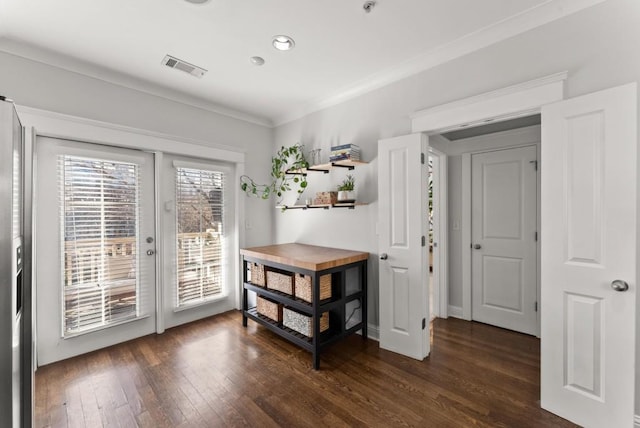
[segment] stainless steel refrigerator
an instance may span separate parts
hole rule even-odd
[[[30,227],[26,228],[24,196],[25,192],[25,164],[23,130],[13,103],[0,96],[0,427],[30,427],[32,423],[32,394],[33,380],[31,315],[25,297],[30,297],[30,264],[28,257],[31,248],[29,240],[25,239],[25,230],[30,231]]]

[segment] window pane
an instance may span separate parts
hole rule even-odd
[[[185,168],[177,168],[176,178],[177,244],[177,307],[201,302],[223,293],[223,250],[224,228],[223,217],[224,174],[220,172]]]
[[[137,238],[139,186],[137,165],[103,160],[88,159],[70,156],[59,156],[62,219],[64,284],[63,291],[64,313],[64,334],[68,335],[103,326],[126,319],[134,318],[138,315]]]

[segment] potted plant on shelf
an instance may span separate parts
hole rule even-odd
[[[259,184],[246,175],[240,176],[241,188],[247,195],[267,199],[272,195],[277,196],[279,204],[282,200],[284,193],[297,187],[296,191],[299,195],[303,192],[307,186],[306,174],[303,171],[310,166],[305,157],[302,145],[298,143],[289,147],[282,147],[272,159],[271,178],[271,183],[265,184]]]
[[[351,203],[355,202],[356,198],[355,192],[354,187],[355,189],[355,179],[352,175],[348,175],[338,187],[338,194],[337,198],[339,203]]]

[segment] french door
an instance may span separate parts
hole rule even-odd
[[[428,136],[421,134],[413,134],[378,141],[379,168],[378,187],[379,222],[380,228],[378,240],[380,288],[380,347],[421,361],[430,353],[429,314],[428,269],[426,240],[427,230],[427,169],[421,159],[428,151]]]
[[[234,195],[230,188],[233,169],[231,165],[172,155],[164,155],[161,168],[162,193],[163,268],[162,303],[163,323],[164,327],[171,327],[235,308],[235,291],[232,272],[233,261],[229,256],[232,250],[235,233],[234,218]]]
[[[155,332],[155,256],[154,163],[153,155],[145,152],[51,138],[41,137],[36,142],[36,209],[37,353],[39,365],[59,360]]]

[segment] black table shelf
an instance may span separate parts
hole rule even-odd
[[[297,246],[289,249],[293,255],[298,253],[294,251],[317,249],[325,259],[320,258],[320,264],[310,265],[303,260],[299,262],[294,258],[277,257],[278,246],[260,247],[275,251],[276,255],[265,253],[265,257],[261,257],[257,249],[241,250],[243,271],[243,326],[247,327],[247,320],[250,319],[267,328],[283,338],[312,353],[314,369],[319,369],[321,350],[333,343],[358,331],[362,332],[363,339],[367,339],[367,265],[368,253],[360,253],[344,250],[307,246],[300,244],[286,244],[282,246]],[[310,303],[285,293],[253,284],[248,279],[249,262],[259,263],[269,268],[293,274],[303,274],[312,276],[314,302]],[[310,338],[258,313],[256,307],[249,307],[248,292],[253,292],[258,296],[265,297],[286,307],[312,317],[314,335]],[[320,277],[327,274],[332,274],[332,297],[319,302],[319,283]],[[353,325],[347,326],[347,304],[359,299],[360,320]],[[357,292],[351,289],[347,295],[347,272],[351,269],[357,269]],[[321,333],[319,320],[324,312],[329,312],[329,329]],[[340,259],[332,260],[327,254],[327,249],[344,256]]]

